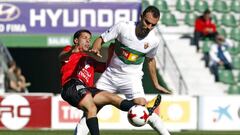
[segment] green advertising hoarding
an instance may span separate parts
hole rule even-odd
[[[60,47],[73,44],[72,39],[72,35],[69,36],[65,35],[44,35],[14,35],[10,34],[12,35],[2,35],[0,36],[0,40],[5,46],[10,47],[47,47]],[[91,39],[91,44],[92,44],[99,35],[93,35]],[[102,46],[104,47],[108,47],[110,43],[106,43]]]

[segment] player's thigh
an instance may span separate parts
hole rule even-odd
[[[89,112],[94,112],[92,113],[96,112],[97,108],[95,104],[92,96],[91,93],[87,93],[84,97],[79,103],[79,108],[83,109],[85,112],[85,110]]]
[[[89,93],[88,89],[82,84],[83,83],[77,80],[72,79],[72,80],[69,81],[68,84],[64,85],[63,89],[61,93],[61,97],[71,105],[77,108],[81,108],[79,106],[79,104],[84,98],[87,93]]]
[[[94,96],[94,101],[97,106],[103,106],[109,104],[116,106],[119,106],[121,102],[123,99],[119,96],[116,94],[105,91],[102,91],[100,92]]]

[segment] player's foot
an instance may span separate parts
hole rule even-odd
[[[160,105],[161,101],[161,96],[159,93],[155,98],[148,102],[147,106],[148,112],[149,110],[149,114],[150,116],[159,105]]]

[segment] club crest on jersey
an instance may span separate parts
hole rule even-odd
[[[147,49],[149,47],[149,43],[144,43],[144,49]]]
[[[88,65],[87,63],[84,68],[87,69],[90,67],[89,63]]]

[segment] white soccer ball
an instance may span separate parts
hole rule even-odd
[[[149,116],[149,112],[148,112],[147,108],[143,107],[145,106],[138,105],[134,105],[133,108],[132,106],[128,112],[128,118],[129,124],[130,122],[133,126],[140,127],[146,124],[148,120]]]

